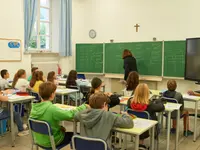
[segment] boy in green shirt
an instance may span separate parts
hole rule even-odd
[[[37,71],[38,71],[38,67],[32,67],[31,72],[31,74],[28,78],[29,83],[30,82],[32,78],[33,73]]]
[[[63,110],[51,103],[55,96],[56,86],[56,85],[50,82],[45,82],[40,85],[39,89],[39,93],[42,99],[42,101],[38,103],[34,103],[32,104],[32,108],[30,116],[30,118],[45,121],[49,123],[52,129],[53,134],[56,146],[66,143],[67,144],[69,144],[74,133],[70,132],[65,132],[65,129],[59,125],[61,121],[68,120],[72,120],[77,112],[81,111],[86,109],[88,105],[82,105],[78,107],[75,109],[67,111],[68,110]],[[48,136],[36,133],[33,134],[36,143],[44,147],[51,147],[51,144]]]

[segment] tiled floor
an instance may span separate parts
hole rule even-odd
[[[31,141],[30,136],[20,137],[16,137],[16,145],[15,147],[11,147],[10,141],[11,139],[10,137],[10,133],[7,133],[4,137],[0,137],[0,150],[31,150]],[[181,119],[180,128],[181,128],[180,131],[179,146],[179,150],[200,150],[200,138],[198,138],[196,142],[193,142],[193,136],[187,137],[183,137],[182,132],[183,130],[182,121]],[[159,150],[165,150],[166,148],[166,130],[163,130],[161,136],[160,134],[160,139]],[[170,150],[174,150],[175,135],[171,135],[171,137]],[[69,131],[72,131],[72,123],[68,122],[65,122],[66,129]],[[128,145],[128,150],[133,150],[133,143],[129,142]],[[190,129],[193,129],[193,117],[191,117],[190,120]],[[70,150],[69,146],[64,148],[62,149],[64,150]],[[145,141],[146,145],[149,145],[149,141],[147,140]],[[198,124],[200,124],[200,120],[198,120]],[[115,109],[118,110],[118,109],[119,108]],[[199,136],[199,131],[198,134]]]

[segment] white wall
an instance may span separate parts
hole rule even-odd
[[[23,46],[24,38],[24,31],[23,12],[23,0],[1,0],[0,3],[0,38],[7,38],[16,39],[20,39],[22,40],[22,44]],[[29,55],[25,55],[23,54],[21,62],[0,62],[0,70],[5,68],[8,69],[11,75],[11,79],[13,77],[17,70],[22,68],[26,70],[28,75],[29,73],[30,75],[31,65],[31,56]],[[24,52],[24,49],[21,50]]]
[[[200,21],[198,18],[198,14],[200,14],[200,1],[198,0],[188,1],[190,0],[158,0],[153,0],[149,1],[145,0],[73,0],[73,28],[72,32],[73,38],[73,56],[69,58],[63,58],[60,63],[65,68],[64,71],[66,74],[71,68],[75,69],[75,43],[82,43],[105,42],[110,42],[110,39],[114,39],[114,42],[143,41],[152,41],[153,37],[155,37],[159,40],[183,40],[189,37],[200,37]],[[178,91],[185,92],[189,89],[193,89],[195,90],[200,89],[200,87],[189,81],[177,80],[178,84]],[[148,82],[151,88],[166,89],[166,85],[167,79],[163,79],[163,81],[156,84],[155,82]],[[94,29],[97,33],[97,37],[94,39],[90,39],[88,34],[90,29]],[[119,85],[118,80],[113,80],[111,81],[106,79],[106,81],[109,85],[109,89],[112,90],[112,86],[109,84]],[[135,32],[134,26],[137,22],[140,24],[139,32]],[[120,91],[121,87],[117,90]]]

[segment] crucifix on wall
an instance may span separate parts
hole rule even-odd
[[[141,25],[137,24],[134,26],[136,28],[136,32],[138,32],[138,30],[140,26]]]

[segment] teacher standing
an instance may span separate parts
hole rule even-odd
[[[137,63],[135,57],[134,58],[130,50],[126,49],[123,51],[122,59],[123,57],[124,61],[124,67],[123,65],[124,71],[124,80],[126,81],[130,72],[133,71],[134,71],[138,72],[137,67]]]

